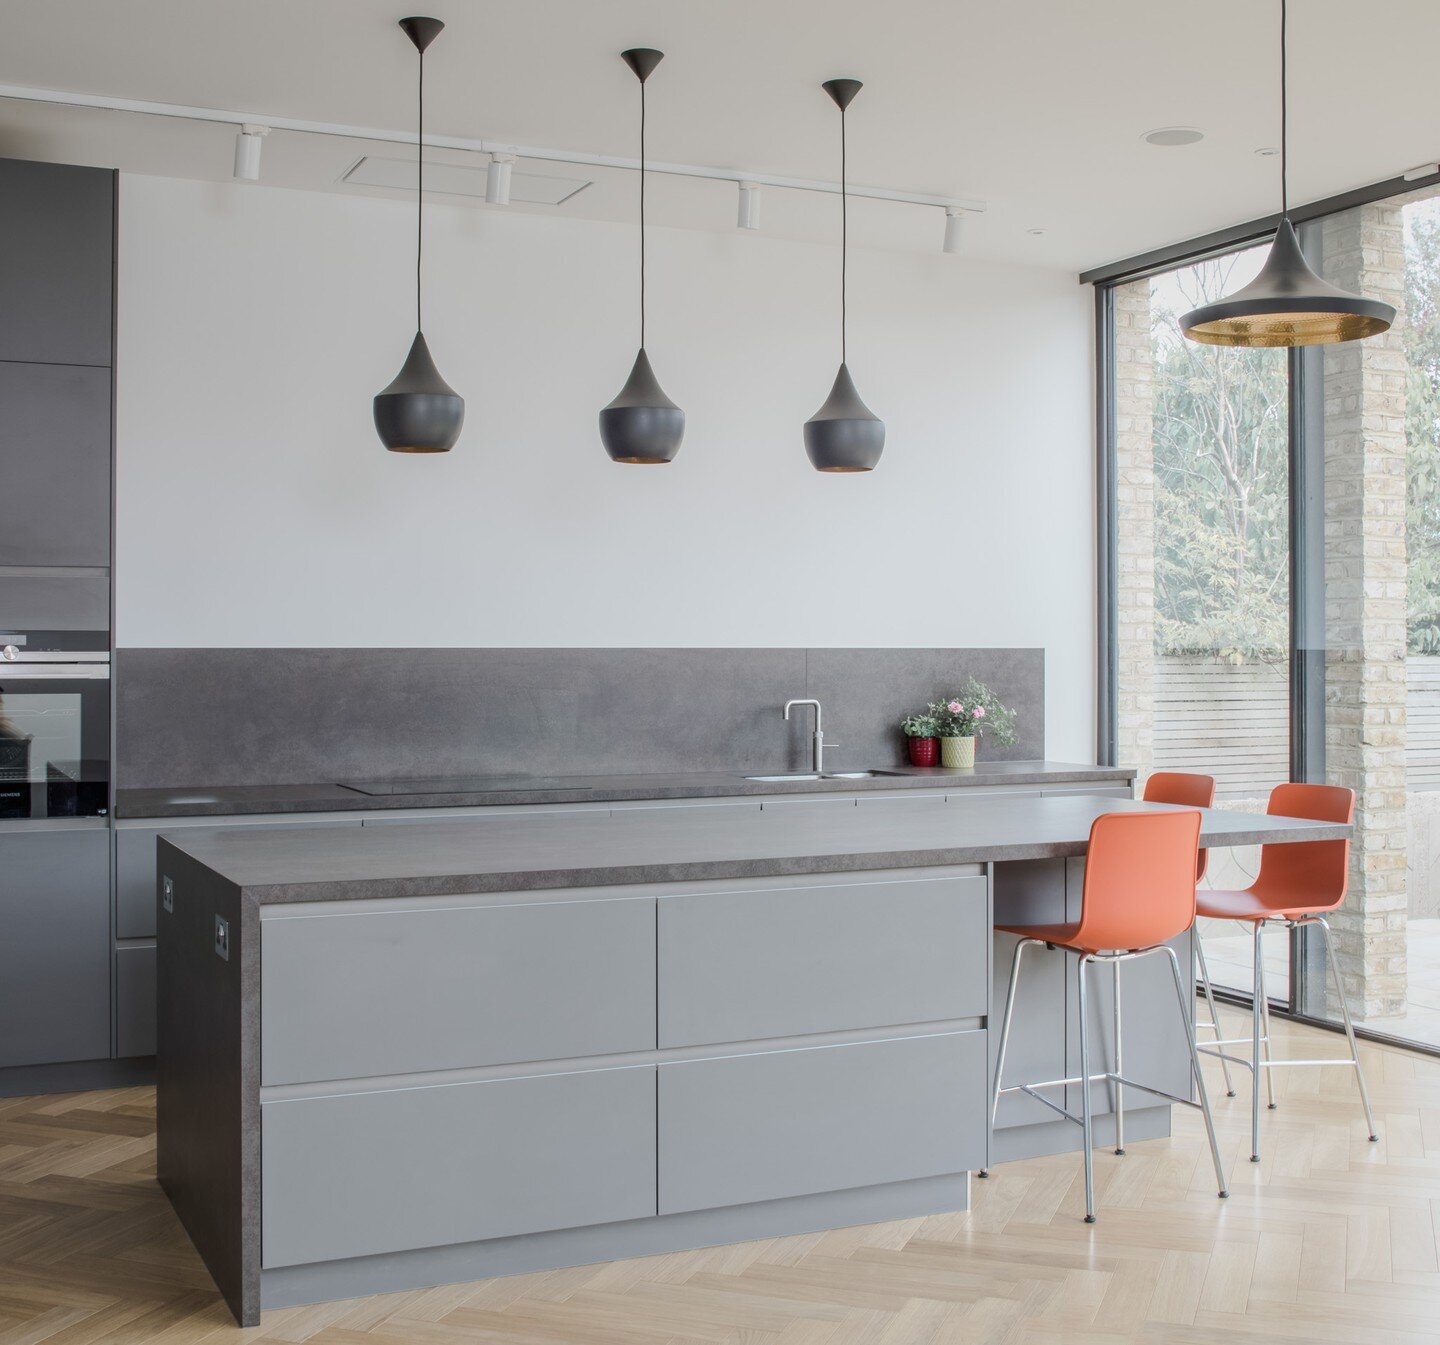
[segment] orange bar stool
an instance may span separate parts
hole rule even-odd
[[[1156,772],[1147,780],[1142,797],[1147,801],[1199,808],[1213,807],[1216,785],[1214,779],[1208,775],[1178,772]],[[1203,945],[1197,929],[1193,944],[1210,1017],[1209,1022],[1195,1021],[1195,1031],[1212,1031],[1218,1041],[1222,1036],[1217,1007],[1204,957]],[[1198,856],[1196,882],[1198,887],[1204,877],[1208,862],[1208,850],[1201,849]],[[1228,1061],[1222,1056],[1221,1065],[1228,1097],[1235,1097]]]
[[[996,926],[1019,937],[1012,962],[992,1093],[992,1127],[1001,1095],[1021,1091],[1082,1128],[1086,1222],[1094,1224],[1091,1083],[1105,1081],[1114,1086],[1117,1123],[1117,1153],[1122,1152],[1122,1089],[1129,1086],[1178,1104],[1199,1107],[1203,1113],[1221,1199],[1227,1197],[1223,1169],[1187,1005],[1193,993],[1185,986],[1176,954],[1167,941],[1191,929],[1195,915],[1197,850],[1201,818],[1197,810],[1103,814],[1094,821],[1089,838],[1079,920],[1065,924]],[[1055,948],[1078,958],[1078,1022],[1080,1041],[1079,1077],[1001,1086],[1023,953],[1034,947]],[[1123,1077],[1119,988],[1120,963],[1154,955],[1169,957],[1199,1102],[1173,1095]],[[1087,969],[1094,963],[1115,967],[1115,1070],[1092,1075],[1089,1060]],[[1040,1090],[1080,1085],[1081,1113],[1079,1117],[1041,1094]]]
[[[1271,1071],[1276,1067],[1306,1065],[1347,1065],[1353,1067],[1371,1141],[1378,1139],[1351,1019],[1335,957],[1327,915],[1342,905],[1348,885],[1349,840],[1332,840],[1263,845],[1259,872],[1251,887],[1241,890],[1204,890],[1197,895],[1197,913],[1204,918],[1251,922],[1254,968],[1251,1057],[1226,1054],[1222,1047],[1245,1044],[1247,1039],[1218,1039],[1200,1050],[1249,1069],[1252,1076],[1252,1162],[1259,1162],[1259,1077],[1265,1070],[1270,1109],[1276,1108]],[[1350,1059],[1318,1060],[1272,1060],[1268,1000],[1265,988],[1262,935],[1267,926],[1293,930],[1310,924],[1320,927],[1350,1050]],[[1349,824],[1353,819],[1355,794],[1348,788],[1291,782],[1271,791],[1267,814]],[[1201,966],[1207,1000],[1214,1004],[1202,955]]]

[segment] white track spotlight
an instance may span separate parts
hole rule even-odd
[[[263,139],[269,132],[269,127],[248,123],[242,125],[236,138],[233,175],[236,180],[254,182],[260,179],[261,156]]]
[[[506,206],[510,205],[512,169],[517,157],[512,154],[492,153],[487,171],[486,190],[485,200],[487,204]]]
[[[963,216],[965,212],[956,208],[945,208],[945,225],[942,251],[947,254],[955,254],[960,252],[961,248],[963,229]]]
[[[755,230],[760,229],[760,187],[756,182],[742,181],[739,185],[739,194],[737,226],[742,229]]]

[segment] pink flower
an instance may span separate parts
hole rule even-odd
[[[973,712],[974,718],[983,718],[986,712],[983,706],[976,706]]]
[[[958,714],[962,712],[963,708],[962,704],[957,699],[948,703],[947,708],[951,713]]]

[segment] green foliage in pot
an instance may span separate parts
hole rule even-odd
[[[939,722],[934,714],[927,712],[907,716],[901,723],[902,732],[908,737],[925,739],[940,737]]]

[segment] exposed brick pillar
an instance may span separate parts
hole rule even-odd
[[[1154,393],[1150,288],[1146,280],[1117,287],[1114,296],[1117,466],[1117,763],[1138,768],[1137,786],[1152,772],[1154,755],[1155,635],[1155,526],[1153,434]]]
[[[1342,979],[1352,1010],[1365,1019],[1403,1013],[1406,1001],[1406,768],[1405,763],[1407,562],[1405,536],[1406,440],[1406,361],[1400,337],[1395,328],[1380,337],[1325,348],[1325,428],[1326,760],[1328,780],[1355,789],[1357,800],[1349,895],[1342,911],[1332,918]],[[1401,208],[1381,202],[1331,217],[1323,226],[1324,273],[1330,282],[1403,307],[1404,260]]]

